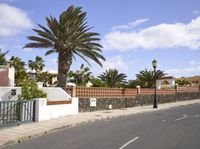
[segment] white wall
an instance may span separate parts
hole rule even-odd
[[[9,68],[11,67],[9,67],[8,77],[9,79],[9,85],[10,87],[14,87],[15,83],[15,71],[14,67]]]
[[[43,98],[34,99],[36,100],[36,121],[41,121],[48,120],[54,118],[58,118],[64,116],[73,114],[77,114],[78,112],[78,98],[72,98],[72,103],[70,104],[51,105],[47,105],[47,99]]]
[[[61,88],[57,87],[41,87],[43,88],[39,88],[46,93],[47,93],[47,99],[53,101],[60,100],[58,101],[63,100],[70,100],[71,98],[72,97]]]
[[[57,87],[43,87],[39,89],[43,91],[46,93],[47,93],[47,99],[53,101],[60,100],[58,101],[63,100],[70,100],[71,98],[72,97],[61,88]],[[17,96],[21,94],[21,87],[0,87],[0,101],[6,101],[13,100],[17,100]],[[17,95],[16,96],[12,96],[11,94],[11,90],[14,89],[16,89],[17,93],[16,91]]]
[[[161,87],[162,82],[166,81],[169,82],[169,87],[175,87],[175,79],[162,79],[164,80],[159,79],[161,80],[156,80],[156,87],[157,89],[161,89],[162,85]]]
[[[17,100],[19,94],[20,96],[21,92],[21,87],[0,87],[0,101],[6,101],[13,100]],[[12,89],[16,89],[16,95],[14,96],[11,95],[11,91]]]

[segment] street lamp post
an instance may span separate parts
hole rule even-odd
[[[157,61],[155,59],[152,61],[152,65],[154,69],[154,95],[153,108],[157,108],[157,104],[156,93],[156,73]]]

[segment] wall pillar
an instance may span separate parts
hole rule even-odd
[[[32,100],[35,100],[35,108],[34,113],[35,111],[34,116],[35,122],[38,122],[42,120],[44,115],[45,115],[44,111],[41,109],[45,109],[44,108],[47,104],[47,99],[45,98],[37,98]]]
[[[178,84],[175,84],[175,92],[178,93]]]
[[[19,105],[20,109],[19,107],[20,111],[20,113],[19,122],[23,122],[25,120],[25,116],[24,112],[27,112],[25,110],[25,106],[24,108],[25,104],[22,102],[21,101]]]
[[[140,86],[138,86],[140,85],[136,86],[137,90],[137,95],[141,94],[140,93]]]
[[[74,97],[76,97],[76,86],[73,86],[72,88],[72,92],[71,96]]]

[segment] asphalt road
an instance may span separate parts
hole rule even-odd
[[[197,105],[192,105],[154,112],[135,115],[119,118],[94,122],[93,123],[72,128],[65,129],[61,131],[50,134],[32,139],[28,141],[6,147],[5,149],[125,149],[191,149],[200,149],[200,104],[195,104]]]

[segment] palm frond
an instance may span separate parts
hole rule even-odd
[[[46,56],[56,52],[56,50],[54,49],[50,50],[48,50],[45,54]]]
[[[45,43],[30,43],[26,44],[23,48],[49,48],[53,46]]]

